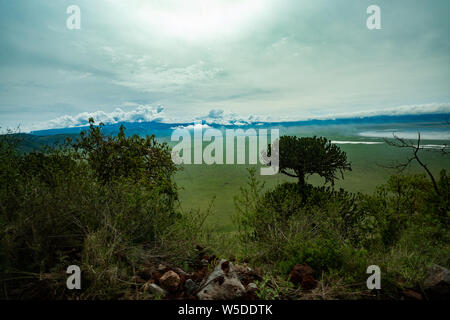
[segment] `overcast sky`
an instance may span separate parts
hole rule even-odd
[[[74,125],[73,120],[91,114],[100,114],[127,120],[189,121],[196,117],[208,114],[213,109],[248,117],[253,114],[270,120],[287,119],[293,120],[340,114],[372,112],[400,107],[404,110],[450,112],[450,71],[449,24],[450,0],[357,0],[222,0],[149,0],[145,1],[83,0],[60,1],[50,0],[0,0],[0,124],[2,128],[20,125],[25,129]],[[377,4],[381,9],[382,30],[367,30],[367,6]],[[70,30],[66,28],[67,8],[72,3],[81,8],[81,30]]]

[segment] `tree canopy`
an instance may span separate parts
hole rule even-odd
[[[142,138],[137,135],[127,137],[125,134],[125,129],[122,124],[117,135],[118,136],[105,136],[101,130],[103,123],[98,126],[94,126],[94,121],[91,117],[89,132],[81,132],[80,139],[73,145],[76,150],[80,150],[83,157],[91,167],[99,180],[103,183],[108,183],[117,178],[126,178],[131,179],[136,182],[142,182],[147,186],[151,188],[157,186],[161,189],[166,191],[173,190],[174,186],[171,177],[178,169],[172,162],[168,145],[157,141],[154,135]]]
[[[325,183],[329,182],[333,184],[339,173],[343,179],[344,170],[351,170],[351,166],[347,159],[346,153],[340,149],[337,145],[331,143],[331,141],[323,137],[307,137],[281,136],[279,143],[279,156],[280,172],[291,177],[298,178],[299,185],[305,185],[305,179],[308,175],[317,174],[325,179]]]

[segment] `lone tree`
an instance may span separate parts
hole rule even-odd
[[[304,187],[306,183],[305,179],[308,175],[317,174],[325,179],[325,183],[331,182],[334,186],[334,180],[338,178],[336,173],[340,173],[342,178],[345,170],[351,170],[351,166],[347,159],[346,153],[337,146],[327,139],[323,137],[308,137],[282,136],[279,141],[279,166],[280,172],[288,176],[298,178],[298,183],[300,187]]]

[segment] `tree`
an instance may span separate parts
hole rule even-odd
[[[414,160],[424,169],[431,181],[434,189],[437,195],[442,195],[437,182],[432,173],[425,162],[419,157],[419,152],[423,150],[434,152],[432,151],[438,151],[442,153],[442,155],[449,155],[449,149],[447,145],[443,145],[437,149],[431,148],[426,150],[421,144],[421,136],[419,131],[418,133],[418,137],[416,142],[402,138],[394,134],[393,135],[394,140],[384,139],[387,144],[394,147],[405,149],[409,149],[412,151],[412,155],[404,162],[395,165],[387,166],[389,168],[397,169],[400,173],[404,171]]]
[[[136,183],[141,183],[147,187],[152,188],[157,187],[164,192],[169,193],[175,193],[175,186],[172,180],[173,175],[178,169],[174,164],[171,159],[169,147],[166,143],[158,143],[154,135],[143,138],[136,135],[128,137],[125,134],[125,129],[122,124],[117,135],[118,136],[105,136],[101,130],[103,123],[98,126],[94,126],[94,121],[91,117],[89,120],[90,125],[89,132],[81,132],[80,139],[73,145],[76,150],[80,151],[81,156],[90,166],[93,170],[97,178],[102,184],[106,184],[121,178],[125,178],[130,179]]]
[[[300,187],[304,187],[306,183],[305,179],[308,175],[317,174],[325,179],[325,183],[330,182],[333,186],[339,172],[342,178],[345,170],[351,170],[351,166],[347,159],[346,153],[337,146],[327,139],[323,137],[308,137],[282,136],[279,141],[279,158],[280,172],[288,176],[298,178],[298,183]]]

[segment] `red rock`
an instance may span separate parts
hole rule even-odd
[[[180,284],[181,281],[179,275],[173,271],[167,271],[159,280],[160,285],[165,289],[172,292],[175,292]]]
[[[301,287],[308,290],[312,289],[317,286],[317,281],[314,277],[314,270],[309,266],[305,264],[298,264],[293,267],[293,268],[289,275],[289,278],[292,283],[296,285],[301,285]]]
[[[316,287],[317,285],[317,280],[311,275],[308,275],[304,276],[301,282],[301,287],[307,290],[310,290]]]
[[[184,285],[186,281],[186,276],[183,274],[178,274],[180,279],[180,282],[179,287],[185,286]]]

